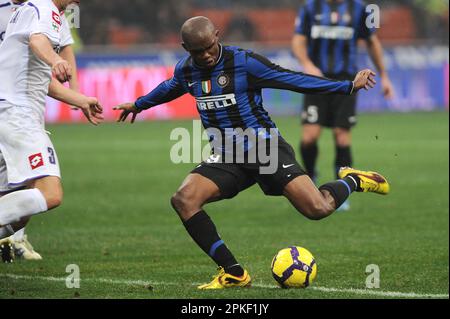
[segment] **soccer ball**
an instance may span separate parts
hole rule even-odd
[[[317,273],[317,265],[313,256],[307,249],[300,247],[294,246],[280,250],[274,258],[273,258],[271,266],[273,277],[282,288],[306,288],[315,280]]]

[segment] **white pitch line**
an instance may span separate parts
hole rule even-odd
[[[429,294],[407,293],[399,292],[383,291],[363,289],[356,289],[352,288],[344,289],[331,288],[321,287],[310,287],[311,289],[324,292],[340,292],[356,294],[361,295],[367,295],[384,297],[401,298],[449,298],[449,294]]]
[[[397,298],[449,298],[449,294],[430,294],[410,293],[362,289],[346,288],[332,288],[313,286],[307,289],[329,293],[337,292],[338,293],[347,293],[359,295],[364,295]],[[132,286],[136,285],[143,286],[176,286],[180,285],[179,283],[167,282],[154,282],[138,280],[117,280],[101,278],[83,278],[79,281],[90,282],[95,282],[109,284],[125,285]],[[0,277],[8,278],[16,280],[40,280],[62,282],[66,281],[66,277],[56,277],[34,276],[24,275],[0,274]],[[253,282],[252,287],[271,289],[280,289],[275,285],[269,285],[254,283]],[[194,283],[195,287],[201,283]]]

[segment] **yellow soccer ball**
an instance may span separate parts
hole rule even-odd
[[[282,288],[305,288],[312,284],[316,277],[317,273],[317,265],[313,256],[307,249],[301,247],[293,246],[291,247],[280,250],[274,258],[273,258],[271,266],[273,277]]]

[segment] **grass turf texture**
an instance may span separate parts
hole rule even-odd
[[[294,210],[285,198],[265,197],[257,185],[234,199],[206,206],[207,211],[215,222],[223,238],[240,262],[249,270],[256,286],[250,289],[214,291],[197,291],[195,284],[207,282],[215,272],[215,265],[191,240],[169,204],[169,199],[194,165],[175,165],[170,161],[169,151],[174,142],[169,140],[170,131],[177,127],[192,128],[192,121],[140,123],[133,125],[106,124],[98,128],[82,125],[65,125],[49,126],[62,168],[65,198],[62,208],[33,218],[28,228],[29,239],[45,259],[38,262],[16,261],[13,265],[0,264],[0,298],[315,298],[380,298],[388,296],[359,295],[348,291],[324,292],[313,287],[365,289],[366,265],[377,264],[381,270],[381,291],[393,291],[422,294],[448,294],[449,166],[448,113],[361,114],[359,124],[354,131],[354,147],[355,167],[380,171],[390,180],[392,193],[386,197],[370,194],[354,194],[351,198],[351,211],[334,213],[330,218],[317,222],[309,221]],[[318,264],[318,277],[312,288],[304,290],[285,290],[276,288],[270,270],[270,261],[277,251],[291,245],[304,246],[312,252]],[[334,151],[330,132],[326,131],[321,139],[319,165],[320,183],[333,179]],[[284,137],[297,150],[299,129],[297,118],[281,118],[276,121]],[[66,267],[76,263],[81,269],[81,289],[67,289],[65,285]],[[124,281],[146,281],[153,289],[142,283]]]

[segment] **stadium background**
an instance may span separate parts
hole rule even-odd
[[[111,111],[111,106],[127,101],[132,101],[148,92],[172,74],[174,65],[184,53],[179,43],[179,28],[188,16],[203,15],[210,17],[221,31],[224,44],[241,45],[266,55],[281,66],[296,70],[302,70],[290,51],[290,42],[294,28],[294,23],[300,2],[294,0],[274,1],[203,1],[197,0],[181,1],[138,1],[126,2],[117,0],[101,1],[95,0],[82,3],[80,29],[74,29],[77,45],[80,85],[81,92],[98,97],[105,107],[107,120],[113,120],[117,115]],[[393,1],[375,1],[381,8],[381,28],[377,31],[386,49],[385,61],[397,93],[395,100],[385,102],[378,89],[365,94],[359,100],[358,112],[400,111],[448,109],[449,100],[448,15],[448,1],[397,0]],[[304,98],[300,95],[284,91],[265,90],[265,105],[273,115],[294,115],[299,113]],[[140,119],[159,119],[192,118],[197,116],[193,99],[186,96],[178,100],[143,114]],[[82,115],[72,111],[54,101],[49,101],[47,116],[48,122],[69,122],[82,120]],[[373,67],[366,52],[363,48],[359,57],[361,67]]]

